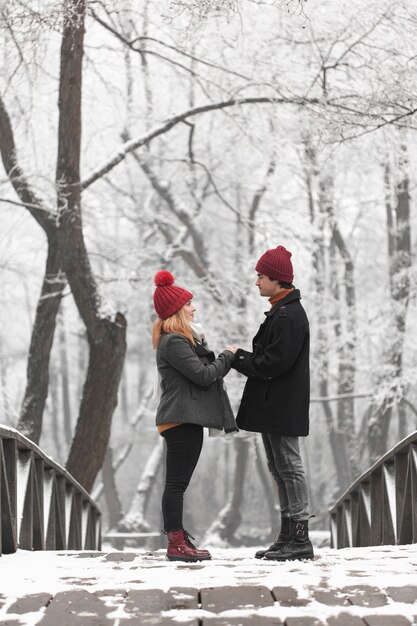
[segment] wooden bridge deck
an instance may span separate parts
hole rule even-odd
[[[252,559],[253,550],[213,550],[212,562],[190,564],[165,562],[163,551],[101,552],[19,552],[0,557],[0,624],[8,626],[91,626],[135,624],[142,626],[158,625],[215,626],[406,626],[417,624],[417,544],[401,546],[386,546],[337,550],[326,548],[319,550],[314,561],[278,564]]]

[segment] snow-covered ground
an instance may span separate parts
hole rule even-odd
[[[417,624],[417,601],[396,602],[387,591],[388,602],[377,609],[365,606],[330,606],[314,598],[314,591],[318,589],[340,593],[342,589],[368,586],[382,590],[410,588],[417,590],[417,544],[402,546],[387,546],[334,550],[330,548],[317,549],[315,560],[304,562],[273,563],[253,558],[255,548],[228,549],[212,548],[213,561],[191,564],[166,562],[163,549],[152,553],[143,550],[118,552],[112,551],[80,553],[74,552],[28,552],[20,550],[14,554],[0,557],[0,622],[19,617],[21,624],[33,626],[42,618],[42,613],[16,616],[6,612],[16,598],[47,591],[52,595],[71,589],[84,589],[91,593],[106,590],[107,602],[113,602],[114,610],[112,618],[123,618],[123,608],[117,605],[117,593],[140,589],[156,589],[167,590],[171,587],[191,587],[200,589],[210,587],[250,585],[262,585],[272,589],[276,587],[291,587],[296,590],[299,598],[309,600],[304,606],[283,606],[278,603],[252,611],[249,615],[278,616],[283,620],[292,615],[307,615],[320,618],[326,624],[326,618],[343,612],[362,617],[370,614],[403,615],[410,624]],[[203,613],[199,610],[171,610],[166,616],[181,623],[181,619]],[[115,590],[113,600],[108,590]]]

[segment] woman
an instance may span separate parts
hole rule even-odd
[[[166,480],[162,500],[162,509],[165,531],[168,537],[167,559],[177,561],[194,561],[212,559],[208,550],[199,550],[191,543],[189,534],[183,528],[183,497],[200,456],[203,440],[203,426],[231,432],[238,431],[223,383],[222,377],[227,374],[234,359],[235,346],[229,346],[216,358],[203,339],[194,333],[191,325],[194,319],[195,308],[191,301],[193,296],[189,291],[174,284],[174,277],[168,271],[160,271],[155,276],[154,306],[159,319],[155,322],[152,333],[160,382],[161,395],[156,418],[157,428],[166,441]]]

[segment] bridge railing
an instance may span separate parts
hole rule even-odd
[[[31,550],[96,550],[101,548],[101,515],[97,506],[87,492],[66,470],[43,453],[41,449],[14,429],[0,426],[0,553],[14,553],[17,548]]]
[[[417,431],[398,444],[377,461],[371,468],[359,477],[330,510],[331,545],[336,548],[355,547],[388,544],[405,544],[417,542]]]

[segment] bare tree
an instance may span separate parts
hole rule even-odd
[[[348,449],[348,442],[344,430],[338,429],[331,404],[328,400],[329,395],[329,336],[330,328],[328,307],[322,306],[323,299],[329,301],[332,297],[329,288],[329,262],[326,249],[325,236],[329,229],[329,217],[332,213],[331,192],[332,187],[330,179],[319,168],[316,148],[312,144],[308,135],[304,140],[305,144],[305,177],[310,217],[314,231],[313,265],[314,269],[314,291],[316,295],[316,318],[317,336],[312,338],[315,343],[316,370],[318,378],[317,382],[328,432],[331,450],[337,477],[336,491],[340,492],[347,487],[352,477]],[[333,222],[333,233],[335,224]]]
[[[403,353],[405,337],[406,319],[410,294],[411,240],[408,150],[406,131],[401,132],[400,152],[396,172],[392,173],[390,165],[386,163],[384,169],[387,246],[389,259],[390,315],[388,322],[389,329],[386,338],[382,360],[382,370],[376,380],[376,390],[368,425],[368,440],[370,459],[374,461],[387,450],[389,430],[394,408],[397,406],[399,415],[398,436],[402,438],[406,435],[405,406],[402,401],[405,391],[402,380],[403,368]],[[382,386],[382,393],[377,387]]]
[[[5,170],[21,202],[27,209],[42,228],[46,234],[48,249],[44,278],[36,312],[29,351],[27,369],[27,384],[20,417],[17,427],[37,444],[41,435],[43,413],[48,390],[49,376],[48,372],[50,355],[61,296],[66,283],[62,268],[58,247],[57,228],[54,215],[38,198],[29,185],[19,165],[11,122],[3,100],[0,95],[0,150]]]
[[[122,519],[118,520],[117,529],[122,532],[133,532],[131,531],[141,532],[149,530],[149,525],[146,518],[149,501],[158,474],[163,465],[164,449],[164,441],[162,437],[159,437],[147,461],[143,470],[133,498],[127,512]]]
[[[77,423],[66,467],[86,489],[90,490],[103,463],[110,433],[111,418],[117,402],[117,394],[126,348],[125,338],[126,322],[123,315],[117,312],[113,320],[100,311],[100,298],[83,237],[81,207],[80,167],[82,62],[84,34],[85,4],[84,0],[68,0],[64,13],[59,91],[58,151],[56,176],[57,190],[57,212],[47,211],[30,188],[18,164],[12,128],[3,100],[0,100],[0,147],[5,168],[22,203],[32,214],[44,230],[48,240],[47,268],[34,326],[28,366],[28,384],[19,427],[37,442],[41,433],[42,418],[48,385],[48,367],[60,298],[67,279],[80,315],[86,327],[90,349],[89,364]]]

